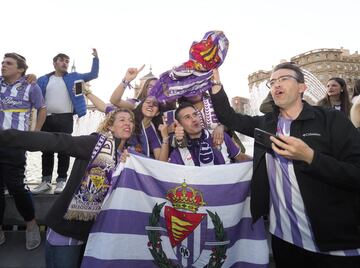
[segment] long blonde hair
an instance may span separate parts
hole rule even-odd
[[[107,134],[105,133],[109,132],[111,126],[113,126],[115,119],[116,115],[121,112],[124,112],[130,114],[135,126],[135,118],[134,114],[131,110],[124,108],[117,108],[107,114],[104,120],[100,123],[98,129],[97,127],[97,132],[103,134]]]

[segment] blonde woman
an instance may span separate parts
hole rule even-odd
[[[127,142],[133,133],[134,127],[134,115],[129,109],[116,109],[107,115],[95,134],[75,137],[65,133],[31,132],[25,132],[14,130],[0,131],[0,147],[22,148],[29,151],[38,151],[61,152],[76,158],[68,181],[64,190],[57,199],[45,218],[45,222],[48,226],[46,246],[45,245],[46,267],[78,267],[81,261],[83,248],[93,222],[110,187],[112,172],[120,158],[121,154],[128,146]]]

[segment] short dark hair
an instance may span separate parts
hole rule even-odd
[[[293,62],[283,62],[285,63],[281,63],[275,66],[272,72],[279,71],[277,70],[284,69],[288,69],[293,70],[296,74],[297,81],[300,83],[305,83],[305,80],[304,75],[300,67],[298,66]]]
[[[4,54],[4,58],[11,58],[15,60],[16,60],[18,69],[24,69],[24,73],[23,71],[22,76],[24,76],[28,67],[26,63],[26,58],[23,56],[17,53],[11,52],[13,53],[8,53]]]
[[[194,105],[189,102],[185,101],[183,102],[181,102],[175,111],[175,114],[174,115],[176,120],[179,121],[180,121],[179,115],[180,111],[188,107],[191,107],[195,109]]]
[[[70,59],[71,58],[67,55],[63,53],[60,53],[56,55],[53,59],[53,63],[54,63],[60,58],[66,59]]]

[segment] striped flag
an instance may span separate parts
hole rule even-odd
[[[114,173],[112,188],[95,223],[89,236],[83,260],[82,267],[134,267],[138,268],[167,267],[268,267],[269,255],[265,231],[263,222],[259,221],[255,224],[251,224],[249,191],[252,172],[252,162],[204,167],[184,166],[170,164],[138,156],[131,155],[125,164],[121,164]]]

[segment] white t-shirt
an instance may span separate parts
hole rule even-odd
[[[73,105],[70,98],[66,85],[62,77],[58,77],[54,75],[52,75],[49,79],[46,89],[45,101],[47,108],[47,112],[48,114],[57,113],[72,113],[73,111]]]

